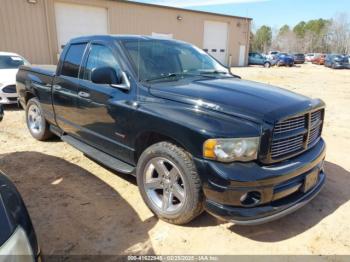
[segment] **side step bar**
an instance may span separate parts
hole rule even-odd
[[[61,139],[82,152],[93,159],[110,168],[113,170],[126,174],[134,174],[135,169],[136,168],[124,162],[105,153],[78,140],[68,135],[62,135]]]

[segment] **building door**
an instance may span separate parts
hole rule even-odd
[[[227,65],[227,51],[228,29],[228,23],[209,21],[204,21],[204,32],[203,49],[223,64]]]
[[[240,45],[239,54],[239,61],[238,65],[241,66],[245,66],[246,49],[246,46],[244,45]]]
[[[108,34],[108,22],[107,9],[105,8],[95,7],[83,5],[63,3],[56,2],[55,5],[55,13],[57,34],[57,38],[58,42],[59,52],[61,52],[64,45],[72,38],[85,35],[102,34]]]

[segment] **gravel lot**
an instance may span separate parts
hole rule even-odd
[[[14,181],[22,195],[30,213],[44,254],[127,254],[131,253],[182,254],[350,254],[350,84],[350,70],[335,71],[322,66],[310,65],[303,65],[292,68],[273,68],[267,69],[258,67],[240,68],[233,68],[233,72],[247,79],[277,85],[313,97],[321,97],[327,104],[325,125],[323,134],[328,146],[326,168],[328,179],[324,189],[316,199],[300,210],[278,221],[263,225],[250,227],[244,227],[222,222],[204,213],[196,220],[187,226],[176,226],[165,223],[156,219],[144,204],[138,191],[134,178],[114,173],[100,166],[67,144],[56,139],[49,142],[39,142],[34,140],[26,129],[23,111],[11,106],[6,107],[5,117],[0,126],[0,167]]]

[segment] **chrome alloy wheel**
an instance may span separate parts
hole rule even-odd
[[[28,120],[28,125],[32,133],[37,134],[41,132],[43,127],[42,126],[42,117],[41,112],[38,106],[34,104],[32,104],[28,110],[28,117],[27,122]]]
[[[150,160],[147,164],[145,169],[144,178],[144,187],[145,191],[153,206],[162,213],[168,214],[172,214],[178,212],[183,206],[186,198],[186,194],[184,182],[184,176],[175,164],[169,160],[165,158],[161,157],[157,157]]]

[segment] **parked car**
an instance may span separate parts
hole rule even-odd
[[[313,64],[324,65],[326,55],[324,54],[318,54],[312,61]]]
[[[4,173],[0,172],[0,247],[0,261],[40,261],[40,253],[34,229],[25,205],[20,195],[15,186]],[[4,113],[2,105],[0,103],[0,122],[3,118],[3,113]]]
[[[275,60],[277,55],[280,53],[277,51],[269,51],[267,55],[267,58],[271,60]]]
[[[54,134],[92,158],[117,171],[136,175],[139,189],[145,203],[159,218],[174,224],[188,223],[204,210],[220,218],[244,225],[264,223],[281,217],[303,206],[319,193],[325,181],[323,166],[325,155],[325,144],[321,136],[325,103],[318,99],[311,99],[301,95],[268,85],[243,80],[237,77],[202,50],[190,44],[170,39],[159,39],[146,36],[87,36],[71,40],[65,47],[55,72],[35,67],[22,66],[17,75],[17,88],[20,103],[26,108],[26,120],[29,131],[36,140],[46,140]]]
[[[312,61],[316,56],[316,54],[314,53],[309,53],[305,55],[305,61],[308,62],[312,62]]]
[[[0,104],[10,104],[17,103],[17,99],[18,97],[16,91],[16,76],[18,69],[20,65],[29,65],[29,62],[22,57],[17,54],[13,53],[4,52],[0,52]]]
[[[287,66],[292,67],[294,64],[294,58],[290,55],[286,53],[279,53],[276,57],[276,65],[279,66]]]
[[[249,52],[248,63],[250,65],[261,65],[267,68],[272,67],[270,66],[275,65],[276,61],[275,60],[271,60],[265,57],[261,54],[256,52],[251,52],[250,54]]]
[[[334,69],[343,69],[350,68],[349,62],[349,58],[347,56],[338,54],[330,54],[326,56],[324,64],[326,67],[330,67]]]
[[[301,53],[295,53],[294,55],[293,53],[294,63],[297,64],[304,64],[305,62],[305,55]]]

